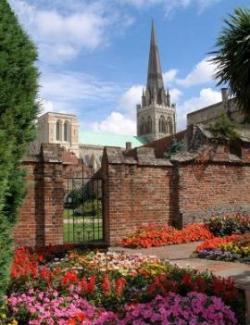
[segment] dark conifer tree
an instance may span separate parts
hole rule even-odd
[[[28,143],[34,138],[35,130],[34,122],[37,115],[36,99],[38,87],[38,72],[35,63],[37,56],[36,49],[25,32],[22,29],[8,3],[7,0],[1,0],[0,3],[0,296],[5,292],[8,279],[10,265],[13,248],[12,239],[12,231],[16,220],[18,209],[24,197],[25,192],[24,179],[24,173],[21,167],[21,160],[27,148]]]

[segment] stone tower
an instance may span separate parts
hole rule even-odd
[[[137,136],[143,136],[150,142],[169,135],[175,134],[176,130],[175,107],[171,102],[169,91],[165,92],[158,48],[156,38],[154,24],[152,24],[149,59],[148,66],[148,72],[146,89],[143,91],[141,104],[137,105]]]
[[[76,116],[71,114],[67,114],[52,112],[47,112],[38,118],[38,122],[37,143],[55,143],[59,144],[63,147],[73,152],[78,156],[79,154],[79,145],[78,140],[79,124]]]

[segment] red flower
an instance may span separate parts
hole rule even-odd
[[[141,247],[146,248],[156,246],[154,247],[173,244],[178,244],[193,241],[203,240],[213,238],[212,234],[206,226],[201,224],[191,224],[193,225],[188,225],[181,230],[176,229],[167,225],[148,225],[141,228],[133,234],[127,238],[123,239],[120,244],[125,247]]]
[[[126,284],[126,280],[125,279],[121,277],[121,278],[116,279],[115,284],[115,291],[117,296],[120,297],[123,295],[124,289]]]
[[[181,283],[186,286],[189,287],[193,286],[192,285],[192,278],[190,274],[189,273],[185,273],[182,278],[182,279]]]
[[[48,268],[44,267],[40,270],[40,275],[42,279],[43,279],[47,282],[51,282],[53,274]]]
[[[103,278],[103,279],[102,287],[103,293],[105,296],[109,296],[111,292],[111,285],[110,280],[108,274],[105,274]]]
[[[90,279],[88,284],[87,285],[87,289],[89,294],[90,294],[95,290],[96,286],[96,275],[92,275]]]
[[[77,283],[78,279],[78,274],[73,270],[69,270],[71,271],[67,271],[64,275],[62,279],[62,284],[65,285],[70,284]]]

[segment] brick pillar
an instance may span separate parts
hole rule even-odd
[[[44,241],[43,245],[46,246],[50,244],[55,245],[59,245],[63,244],[63,218],[64,204],[63,200],[64,196],[63,168],[62,161],[60,161],[59,150],[57,146],[48,144],[42,146],[43,172],[43,199],[44,221]]]
[[[63,165],[60,159],[60,149],[57,145],[51,144],[43,144],[39,155],[34,155],[26,158],[23,165],[27,173],[27,192],[26,197],[19,211],[18,222],[14,230],[14,239],[17,246],[22,246],[39,247],[46,246],[50,244],[55,245],[59,245],[63,244],[63,199],[64,195],[63,174]]]

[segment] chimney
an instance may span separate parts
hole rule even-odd
[[[222,88],[221,91],[222,101],[225,108],[227,108],[228,104],[228,88]]]
[[[128,151],[132,149],[132,143],[130,142],[126,142],[126,151]]]

